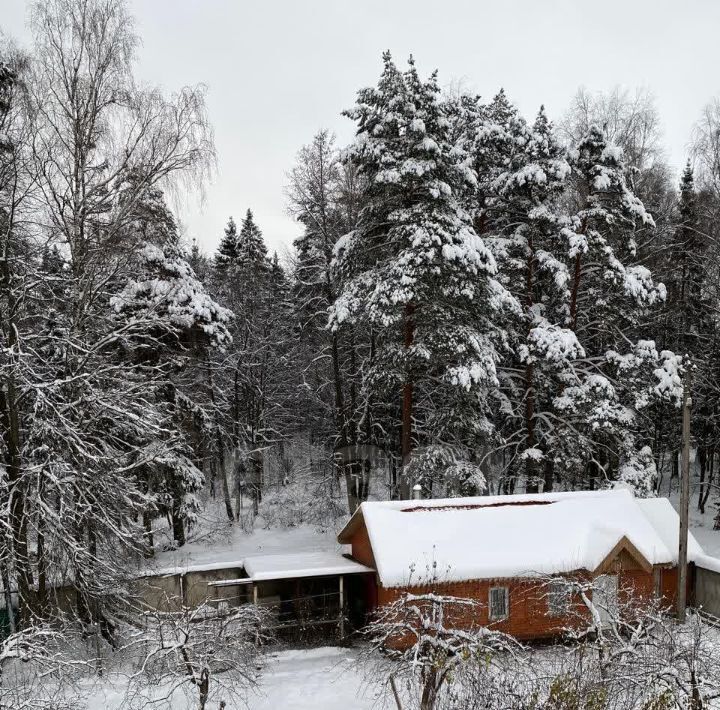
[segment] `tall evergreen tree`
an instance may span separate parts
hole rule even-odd
[[[146,460],[143,487],[148,503],[143,515],[147,552],[152,553],[152,516],[166,513],[172,523],[174,541],[179,546],[184,545],[187,526],[195,521],[199,506],[197,495],[204,484],[204,477],[192,446],[194,432],[187,428],[196,426],[198,407],[178,385],[183,373],[192,362],[203,359],[206,348],[224,348],[232,342],[228,330],[231,313],[217,304],[207,293],[188,263],[181,249],[175,220],[159,190],[149,190],[133,206],[131,228],[139,234],[144,246],[137,257],[133,276],[110,302],[116,313],[131,326],[136,321],[144,322],[145,336],[136,338],[130,356],[141,365],[154,364],[153,377],[148,386],[154,393],[158,416],[162,418],[165,436],[159,440],[150,438],[145,441],[142,456]],[[207,430],[199,435],[208,436]]]
[[[411,58],[407,72],[400,73],[386,52],[383,71],[376,88],[360,90],[356,107],[346,114],[358,123],[357,137],[347,156],[367,182],[358,228],[338,244],[338,265],[347,279],[333,309],[334,323],[365,320],[377,330],[377,363],[368,374],[367,385],[402,392],[400,412],[400,452],[404,464],[409,464],[413,449],[424,443],[475,443],[491,430],[485,391],[497,384],[495,340],[498,334],[495,315],[505,307],[517,308],[517,303],[495,278],[497,269],[494,258],[477,234],[459,201],[463,191],[476,182],[476,176],[448,140],[449,125],[440,106],[436,76],[422,82]]]
[[[237,226],[232,216],[228,220],[227,227],[225,227],[223,236],[220,242],[215,259],[216,266],[220,268],[224,268],[237,261],[239,254]]]
[[[505,449],[508,465],[504,490],[511,490],[520,476],[524,474],[526,491],[537,491],[542,477],[546,486],[551,486],[549,461],[553,451],[551,418],[552,401],[558,390],[559,379],[570,367],[570,361],[584,354],[574,332],[565,325],[568,309],[568,268],[560,256],[561,246],[559,235],[564,220],[559,199],[567,187],[570,167],[542,107],[533,126],[528,126],[507,101],[505,94],[499,94],[485,113],[491,129],[481,131],[475,148],[494,158],[496,176],[486,187],[484,198],[488,243],[496,254],[502,273],[503,282],[523,306],[521,323],[508,322],[506,326],[510,352],[501,369],[502,394],[501,401],[503,439],[512,445]]]
[[[628,481],[640,492],[647,494],[654,489],[655,465],[649,445],[651,440],[642,412],[658,395],[674,400],[678,394],[675,380],[677,364],[672,353],[658,353],[653,341],[632,339],[644,311],[662,303],[666,294],[665,285],[654,283],[650,270],[636,260],[636,235],[654,226],[652,218],[628,185],[621,149],[608,144],[602,129],[592,127],[571,154],[573,173],[573,194],[579,208],[562,230],[570,272],[570,301],[566,324],[576,335],[584,350],[584,358],[578,362],[575,371],[581,377],[567,382],[554,402],[560,421],[557,442],[565,458],[565,464],[556,456],[556,469],[576,479],[578,485],[593,487],[615,477]]]
[[[237,248],[236,263],[242,270],[248,270],[257,275],[268,269],[267,250],[261,231],[255,222],[252,211],[248,209],[240,230],[237,241]]]

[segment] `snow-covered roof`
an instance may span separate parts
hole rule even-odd
[[[638,498],[634,500],[671,553],[673,553],[673,562],[677,563],[679,540],[679,516],[668,498]],[[706,556],[702,548],[690,532],[688,538],[688,560],[698,562]]]
[[[208,586],[221,587],[275,580],[313,577],[334,576],[363,573],[372,573],[374,570],[338,552],[322,551],[309,551],[296,553],[261,555],[256,555],[245,558],[242,565],[246,573],[244,577],[210,582]]]
[[[375,571],[349,558],[338,552],[320,551],[265,555],[258,555],[244,558],[244,567],[248,577],[254,581],[258,581],[305,577],[329,576],[372,572]]]
[[[596,571],[618,544],[629,543],[650,566],[677,563],[678,515],[665,499],[636,499],[629,490],[614,490],[426,500],[367,502],[361,505],[337,538],[346,544],[364,520],[382,586],[394,587],[431,580],[454,581],[553,574],[581,570]],[[690,534],[688,558],[692,561],[704,552]]]

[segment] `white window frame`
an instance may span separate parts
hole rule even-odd
[[[488,595],[488,616],[490,621],[500,621],[509,618],[510,607],[509,606],[509,588],[506,586],[493,586],[489,588]],[[504,603],[505,611],[504,615],[498,615],[494,614],[493,605],[493,592],[497,591],[503,592],[504,598]]]
[[[558,579],[549,582],[547,596],[547,612],[549,616],[559,617],[564,616],[569,612],[570,604],[570,591],[563,580]]]

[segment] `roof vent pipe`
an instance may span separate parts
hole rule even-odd
[[[422,498],[422,486],[418,483],[413,486],[412,493],[412,499],[415,500],[421,500]]]

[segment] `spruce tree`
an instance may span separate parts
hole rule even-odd
[[[226,268],[227,266],[236,262],[239,255],[237,227],[232,215],[229,219],[215,257],[215,263],[218,268]]]
[[[148,390],[154,392],[156,409],[165,435],[159,439],[149,438],[142,443],[146,460],[141,484],[146,500],[143,518],[147,554],[152,554],[152,517],[166,513],[171,521],[174,541],[179,546],[184,545],[187,527],[195,521],[199,506],[197,495],[205,482],[202,471],[196,466],[192,443],[197,434],[204,435],[209,433],[193,431],[198,407],[182,390],[178,382],[183,371],[195,360],[202,359],[206,348],[226,348],[232,341],[228,330],[231,314],[212,299],[189,265],[181,248],[175,220],[159,190],[147,190],[132,208],[130,226],[144,245],[136,257],[132,277],[109,302],[115,313],[131,329],[134,323],[143,323],[144,333],[136,337],[130,355],[137,364],[139,378],[149,369]]]
[[[256,276],[268,270],[269,266],[267,259],[267,249],[261,231],[255,222],[252,212],[249,208],[242,223],[240,232],[237,239],[237,248],[236,263],[241,269],[251,272]]]

